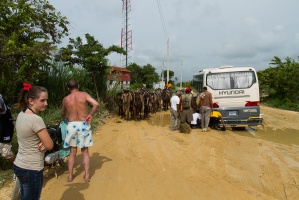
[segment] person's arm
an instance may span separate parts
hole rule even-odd
[[[51,150],[53,147],[53,142],[47,130],[48,129],[43,128],[45,129],[41,129],[37,134],[39,138],[41,141],[41,143],[39,143],[38,148],[40,150]]]
[[[220,112],[218,114],[218,119],[220,119],[223,126],[225,129],[225,123]],[[217,112],[217,111],[216,110],[216,112]]]
[[[200,95],[199,93],[196,99],[196,104],[199,109],[200,105]]]
[[[180,108],[180,104],[176,104],[177,108],[177,112],[179,115],[181,111]]]
[[[89,113],[85,120],[87,124],[91,124],[90,123],[92,119],[92,117],[96,112],[99,107],[99,103],[88,94],[87,93],[86,100],[92,107],[91,112],[90,110],[90,115]]]
[[[87,95],[86,99],[88,103],[92,106],[92,108],[89,115],[93,116],[96,112],[99,107],[99,103],[89,95]]]

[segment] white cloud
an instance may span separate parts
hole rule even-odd
[[[131,0],[132,7],[130,25],[133,37],[133,59],[138,65],[152,64],[159,73],[163,66],[163,60],[166,68],[167,42],[169,36],[169,50],[171,70],[175,71],[175,76],[180,77],[181,60],[184,60],[184,69],[183,77],[184,81],[191,80],[193,75],[201,68],[225,65],[246,66],[253,66],[259,69],[265,69],[273,57],[277,56],[283,59],[287,56],[297,58],[299,50],[299,32],[296,26],[299,15],[298,11],[299,1],[295,0],[282,1],[278,0],[254,0],[250,1],[230,0],[190,0],[186,1],[174,0],[160,0],[161,6],[168,35],[165,36],[158,8],[157,1],[145,1]],[[71,37],[84,37],[84,33],[89,33],[106,47],[116,44],[120,44],[120,37],[122,25],[122,1],[114,1],[92,0],[85,1],[81,0],[74,1],[70,0],[49,0],[57,9],[71,21]],[[109,56],[111,63],[119,64],[120,59],[118,54]]]

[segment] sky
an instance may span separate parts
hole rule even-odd
[[[185,1],[179,0],[130,0],[131,8],[128,30],[132,30],[132,57],[134,62],[141,66],[149,64],[156,68],[156,72],[160,74],[163,70],[172,70],[180,83],[181,77],[183,82],[192,80],[193,75],[202,69],[230,65],[237,67],[254,67],[257,71],[268,68],[272,59],[277,55],[283,62],[287,56],[298,61],[299,51],[299,0],[189,0]],[[123,25],[122,0],[48,0],[58,11],[69,20],[70,24],[69,28],[70,38],[80,37],[84,39],[87,32],[106,48],[113,45],[121,45],[121,30]],[[120,54],[112,53],[109,57],[110,65],[121,66]],[[59,46],[66,46],[69,40],[67,36]]]

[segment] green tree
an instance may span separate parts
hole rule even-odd
[[[130,83],[132,84],[139,83],[137,84],[142,84],[142,67],[135,63],[134,63],[130,64],[130,65],[126,67],[129,71],[130,69],[130,76],[131,80]]]
[[[130,70],[131,82],[131,84],[134,84],[134,87],[140,87],[140,85],[145,84],[146,84],[146,87],[151,88],[153,83],[159,81],[159,77],[158,73],[156,73],[155,69],[152,65],[148,64],[142,67],[135,63],[133,63],[126,68],[129,70]]]
[[[169,79],[171,82],[173,75],[174,77],[174,71],[170,70],[169,71]],[[167,70],[163,70],[163,80],[167,80]]]
[[[65,17],[61,16],[49,2],[45,0],[2,0],[0,3],[0,71],[1,78],[0,83],[0,88],[9,96],[15,95],[18,91],[20,83],[26,81],[34,84],[37,83],[47,75],[43,70],[51,67],[50,57],[52,52],[56,49],[56,44],[58,44],[64,36],[68,34],[68,30],[67,26],[69,23]]]
[[[148,64],[144,66],[143,65],[142,72],[142,81],[145,85],[146,83],[146,87],[151,88],[152,88],[154,82],[158,82],[159,80],[159,75],[154,71],[156,70],[152,65]]]
[[[83,44],[83,40],[79,37],[75,39],[70,38],[67,47],[61,48],[60,53],[56,57],[57,60],[61,59],[66,65],[71,67],[80,66],[87,70],[88,74],[92,77],[92,81],[94,86],[97,98],[99,101],[99,94],[104,95],[106,90],[107,72],[108,58],[107,60],[106,56],[113,52],[125,54],[127,53],[121,48],[115,45],[110,46],[106,50],[94,37],[89,34],[85,34],[86,42],[87,43]]]
[[[276,106],[283,108],[291,109],[295,110],[299,109],[298,103],[299,101],[299,84],[298,80],[299,72],[299,63],[292,59],[288,57],[283,62],[279,57],[274,57],[271,61],[270,65],[273,65],[268,68],[264,70],[258,72],[258,76],[261,90],[267,91],[268,97],[273,103],[275,107]]]

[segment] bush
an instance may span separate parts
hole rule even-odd
[[[143,88],[143,84],[141,83],[133,83],[135,84],[131,84],[130,87],[131,90],[136,90],[142,88]]]
[[[299,104],[298,104],[295,102],[293,102],[287,98],[283,99],[264,98],[263,101],[263,103],[268,105],[269,106],[282,109],[286,110],[299,111]]]

